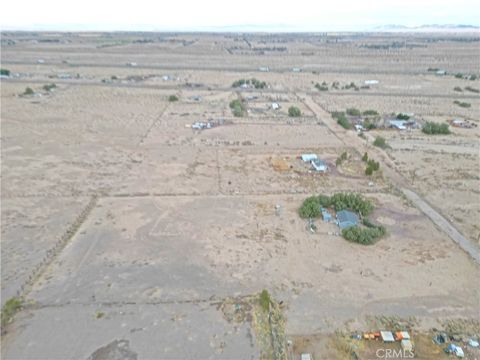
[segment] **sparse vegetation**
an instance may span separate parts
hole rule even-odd
[[[168,101],[171,102],[175,102],[179,100],[179,98],[175,95],[171,95],[168,97]]]
[[[347,116],[348,115],[353,116],[361,116],[361,111],[355,108],[350,108],[346,109]]]
[[[480,90],[469,86],[468,86],[464,88],[466,89],[464,90],[475,93],[479,93],[480,91]]]
[[[377,128],[377,124],[371,120],[367,119],[366,119],[363,124],[363,127],[368,130],[371,130]]]
[[[0,70],[0,75],[5,76],[10,76],[10,70],[2,68]]]
[[[267,87],[267,83],[264,81],[260,81],[254,78],[250,79],[242,79],[235,81],[232,85],[233,89],[234,88],[240,87],[245,85],[252,86],[256,89],[262,89]]]
[[[320,91],[327,91],[329,90],[328,86],[326,82],[321,83],[323,84],[316,83],[314,87]]]
[[[368,154],[366,151],[362,157],[362,161],[364,162],[367,162],[368,160]]]
[[[399,120],[409,120],[410,118],[410,116],[406,114],[400,113],[398,114],[397,114],[396,118]]]
[[[294,106],[290,106],[288,110],[288,113],[289,117],[300,117],[301,115],[301,111],[298,107]]]
[[[385,149],[389,146],[388,145],[385,138],[381,137],[382,136],[377,136],[374,141],[373,144],[374,146],[379,147],[383,149]]]
[[[374,172],[379,170],[380,168],[380,164],[372,159],[368,159],[363,161],[365,161],[367,162],[367,166],[365,172],[366,175],[369,176],[373,175]],[[366,152],[364,156],[367,155]],[[363,158],[361,159],[363,160]]]
[[[377,116],[380,114],[375,110],[373,110],[369,109],[371,110],[366,110],[363,112],[363,116]]]
[[[53,84],[47,84],[43,86],[43,89],[48,92],[49,92],[55,88],[56,88],[56,84],[52,83]]]
[[[3,307],[1,311],[1,325],[2,329],[4,327],[11,322],[14,316],[21,308],[23,304],[22,300],[18,298],[14,297],[7,300]]]
[[[229,105],[232,110],[233,115],[236,117],[243,117],[246,113],[246,109],[244,104],[243,101],[242,101],[238,99],[234,99],[236,100],[232,100]]]
[[[100,311],[97,311],[95,316],[96,316],[97,319],[99,319],[105,316],[105,313]]]
[[[429,121],[424,124],[422,128],[422,132],[426,134],[442,134],[447,135],[445,134],[450,134],[450,132],[448,124],[440,124],[430,121]]]
[[[354,89],[356,91],[360,90],[359,89],[359,87],[353,82],[351,82],[351,83],[343,87],[342,89]]]
[[[336,119],[338,124],[347,130],[351,128],[352,126],[350,122],[347,118],[344,112],[333,112],[332,115],[333,118]]]
[[[471,104],[466,102],[461,102],[457,100],[455,100],[454,103],[455,104],[461,107],[466,108],[470,108],[471,106]]]
[[[265,312],[268,312],[270,307],[271,299],[269,292],[265,289],[260,293],[260,304],[262,308]]]
[[[342,164],[346,159],[347,161],[348,155],[348,154],[345,150],[336,160],[336,166],[338,166]]]
[[[22,95],[33,95],[34,93],[33,89],[32,89],[29,87],[27,87]]]

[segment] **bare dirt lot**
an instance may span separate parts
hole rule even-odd
[[[476,63],[477,41],[465,42],[454,34],[408,35],[418,47],[383,50],[368,48],[363,45],[390,44],[398,35],[335,35],[336,43],[322,35],[90,34],[2,33],[2,67],[11,71],[1,82],[2,209],[1,258],[2,305],[15,296],[24,302],[2,337],[2,359],[111,359],[246,359],[269,358],[277,349],[275,331],[292,341],[288,354],[314,353],[319,358],[343,358],[345,346],[336,337],[335,330],[373,330],[367,318],[384,316],[413,317],[420,345],[431,327],[442,328],[444,319],[466,319],[478,324],[480,267],[473,257],[451,238],[451,234],[403,191],[412,191],[477,250],[479,235],[479,129],[451,128],[451,135],[429,136],[417,130],[375,129],[360,138],[354,130],[343,130],[328,113],[353,107],[385,113],[412,112],[421,124],[427,120],[442,123],[457,117],[479,124],[479,94],[453,91],[454,86],[479,88],[479,81],[454,78],[455,73],[478,74]],[[372,246],[364,246],[343,240],[335,223],[316,220],[317,232],[310,233],[306,221],[298,216],[298,208],[308,195],[359,192],[376,204],[371,220],[386,227],[388,235]],[[266,288],[282,313],[281,331],[267,324],[273,334],[258,330],[269,321],[256,313],[257,294]],[[328,164],[327,174],[317,173],[299,158],[302,153],[315,153]],[[365,151],[381,163],[381,171],[368,177],[361,159]],[[266,81],[266,89],[232,88],[233,81],[244,78]],[[241,98],[245,107],[244,117],[234,117],[228,103]],[[370,88],[341,89],[352,82],[361,85],[372,78],[379,82]],[[420,359],[433,359],[437,350],[419,345]],[[383,136],[389,146],[384,150],[372,146],[372,138]],[[303,114],[297,118],[288,117],[288,107],[297,106]],[[361,345],[362,359],[374,355],[376,349]],[[447,69],[446,76],[436,76],[428,67]],[[280,43],[289,50],[257,50]],[[195,122],[215,124],[211,129],[195,129]],[[326,81],[330,90],[318,91],[313,85]],[[471,107],[459,107],[454,100],[468,101]],[[464,336],[479,336],[476,330],[465,330]],[[348,158],[341,164],[336,161],[345,152]],[[42,87],[53,82],[57,86],[49,91]],[[27,86],[35,93],[22,96]],[[176,95],[179,101],[169,101],[169,95]],[[338,80],[340,89],[330,87]]]

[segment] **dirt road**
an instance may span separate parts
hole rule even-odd
[[[406,179],[397,172],[392,161],[385,155],[384,151],[378,148],[370,146],[368,149],[369,153],[373,153],[380,160],[384,174],[399,190],[439,228],[445,233],[478,263],[480,263],[480,252],[476,245],[463,236],[450,222],[407,185]],[[322,120],[333,133],[347,146],[353,146],[358,149],[366,147],[365,141],[357,136],[356,132],[346,130],[337,125],[329,113],[316,103],[312,97],[306,94],[297,94],[297,96],[303,100],[305,104],[318,118]],[[370,144],[372,139],[369,139]]]

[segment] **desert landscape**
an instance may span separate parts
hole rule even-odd
[[[479,33],[324,33],[314,34],[1,32],[1,255],[2,359],[298,359],[307,352],[314,359],[377,359],[382,342],[357,339],[357,334],[379,330],[409,330],[418,359],[449,359],[442,346],[431,342],[436,333],[445,333],[464,349],[466,359],[480,359],[480,348],[466,344],[480,337],[480,221],[480,110]],[[348,241],[338,223],[298,212],[309,196],[357,193],[372,205],[368,220],[386,233],[369,245]],[[301,154],[316,154],[327,171],[317,171]],[[427,126],[444,129],[440,134],[427,133]]]

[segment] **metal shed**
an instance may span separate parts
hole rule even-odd
[[[326,172],[327,170],[327,165],[323,160],[317,159],[315,159],[311,161],[311,163],[314,169],[319,172]]]
[[[338,225],[342,230],[350,227],[355,226],[358,224],[358,218],[357,214],[347,210],[342,210],[338,212],[337,212],[336,216]]]

